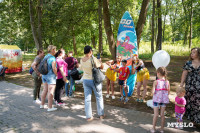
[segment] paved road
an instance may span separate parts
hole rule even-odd
[[[105,110],[107,117],[101,121],[96,118],[93,122],[86,122],[85,118],[84,107],[84,101],[80,99],[73,98],[69,99],[64,99],[66,102],[66,106],[60,107],[57,111],[53,112],[49,112],[45,109],[39,109],[39,105],[33,103],[32,98],[32,89],[10,83],[4,81],[0,81],[0,132],[8,132],[10,133],[15,132],[19,133],[23,132],[28,133],[32,132],[45,133],[80,133],[86,133],[84,132],[95,133],[144,133],[148,132],[152,125],[152,119],[153,115],[148,113],[140,112],[128,109],[105,105]],[[185,128],[183,132],[183,130],[179,130],[172,128],[165,128],[165,133],[177,132],[184,133],[188,132],[192,132],[196,133],[200,131],[193,128]],[[167,118],[165,122],[174,122],[176,119]],[[93,111],[95,117],[96,115],[96,106],[93,102]],[[158,126],[160,126],[160,121],[158,121]]]

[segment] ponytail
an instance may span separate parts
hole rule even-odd
[[[59,49],[57,53],[55,54],[55,58],[57,58],[63,51],[63,49]]]

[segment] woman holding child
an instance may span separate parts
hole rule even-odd
[[[186,100],[186,110],[185,114],[187,118],[196,124],[200,124],[200,48],[195,48],[191,49],[190,57],[189,61],[186,62],[183,68],[183,71],[181,79],[181,85],[179,86],[183,87],[185,82],[185,86],[186,94],[185,96]]]

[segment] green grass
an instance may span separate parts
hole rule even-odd
[[[169,53],[170,56],[188,56],[190,54],[190,50],[188,45],[186,46],[183,45],[183,41],[177,41],[177,42],[173,44],[172,42],[166,42],[162,43],[162,50],[164,50]],[[139,53],[139,57],[142,59],[151,59],[153,55],[151,52],[151,42],[141,42],[140,45]],[[192,42],[192,48],[195,47],[199,47],[200,45],[200,40],[196,39],[193,39]],[[154,46],[154,50],[155,48],[157,46]]]

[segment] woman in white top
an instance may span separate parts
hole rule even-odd
[[[93,58],[95,66],[101,68],[101,69],[103,68],[103,64],[95,57],[93,57],[93,52],[91,47],[89,46],[85,46],[84,51],[85,56],[80,60],[81,67],[79,68],[84,71],[83,78],[83,83],[85,99],[85,109],[86,117],[87,121],[92,121],[93,119],[92,112],[91,101],[92,91],[93,89],[96,98],[97,110],[98,114],[101,120],[102,119],[103,119],[105,115],[104,114],[104,106],[102,92],[102,84],[96,85],[96,88],[93,81],[92,72],[92,65],[91,61]]]

